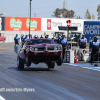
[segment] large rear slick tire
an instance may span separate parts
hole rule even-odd
[[[18,56],[17,59],[17,65],[18,69],[24,69],[24,60],[22,59]]]
[[[55,65],[55,61],[52,61],[47,63],[49,69],[54,69]]]

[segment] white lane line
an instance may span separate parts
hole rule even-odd
[[[71,65],[74,66],[79,66],[83,68],[90,69],[98,71],[100,71],[100,66],[98,67],[94,67],[94,65],[88,64],[76,64],[64,63],[65,64]]]
[[[1,96],[0,95],[0,100],[7,100],[5,99]]]

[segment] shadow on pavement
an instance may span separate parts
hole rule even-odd
[[[27,67],[23,69],[19,69],[16,67],[10,67],[7,69],[14,71],[57,71],[53,69],[43,68],[37,67],[39,68],[35,67],[33,68],[31,67],[27,68],[29,67]]]

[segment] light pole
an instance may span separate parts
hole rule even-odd
[[[30,0],[30,16],[29,27],[29,39],[30,37],[30,30],[31,18],[31,1],[33,0]]]

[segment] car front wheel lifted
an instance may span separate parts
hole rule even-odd
[[[48,68],[52,68],[52,70],[55,66],[55,61],[52,61],[47,63],[48,67]]]
[[[58,66],[61,66],[62,64],[62,56],[60,56],[56,62]]]

